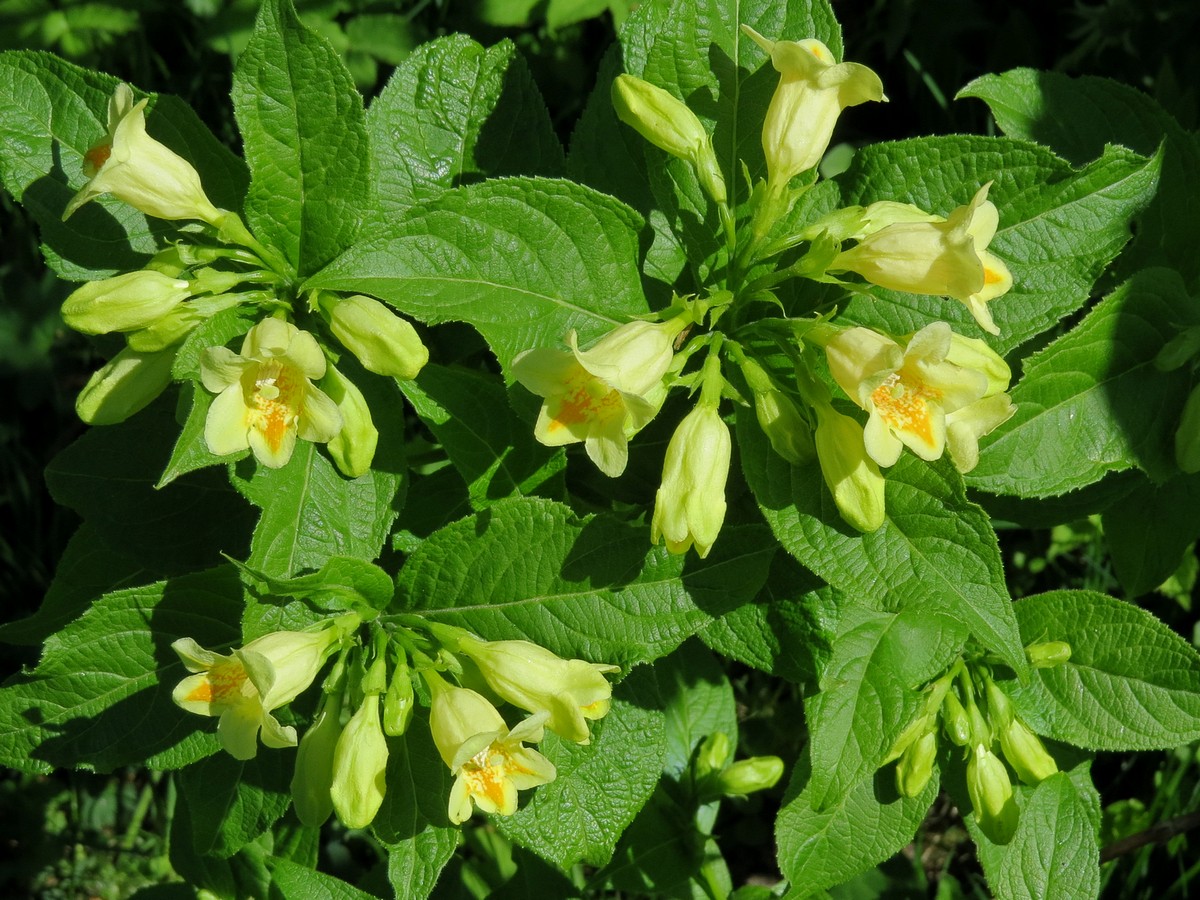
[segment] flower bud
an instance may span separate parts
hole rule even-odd
[[[731,457],[731,437],[728,427],[721,419],[716,406],[701,401],[682,421],[671,438],[667,448],[661,485],[657,493],[651,528],[651,541],[656,544],[663,540],[671,553],[683,553],[694,546],[701,559],[707,556],[720,531],[726,511],[725,488]]]
[[[144,354],[127,347],[91,376],[76,401],[75,407],[78,415],[83,421],[93,425],[107,425],[122,422],[148,405],[161,394],[172,381],[172,367],[177,353],[174,347]]]
[[[1200,471],[1200,385],[1196,385],[1188,396],[1175,436],[1175,455],[1178,466],[1184,472],[1190,474]]]
[[[1026,648],[1026,653],[1030,663],[1035,668],[1052,668],[1067,662],[1071,656],[1071,647],[1069,643],[1058,640],[1033,643]]]
[[[412,718],[414,707],[414,692],[409,667],[405,661],[401,660],[394,672],[383,701],[383,729],[388,736],[403,736]]]
[[[295,770],[291,785],[294,808],[302,824],[309,827],[318,827],[327,820],[333,809],[331,793],[336,746],[342,732],[341,717],[341,691],[325,694],[321,706],[312,724],[299,741]]]
[[[621,74],[614,81],[612,87],[612,102],[619,119],[634,129],[651,143],[667,152],[692,164],[705,191],[715,202],[724,203],[727,199],[726,187],[707,132],[698,118],[683,102],[664,90],[632,75]]]
[[[331,799],[339,819],[349,828],[364,828],[373,821],[382,803],[386,790],[386,768],[389,754],[388,747],[380,722],[380,694],[367,694],[360,707],[351,718],[337,741],[334,754]]]
[[[1048,752],[1039,737],[1031,731],[1019,717],[1014,716],[1006,728],[999,730],[999,741],[1005,758],[1017,773],[1020,779],[1027,784],[1035,785],[1058,771],[1057,763]]]
[[[918,796],[930,781],[937,752],[936,728],[931,728],[910,744],[901,755],[896,770],[897,791],[904,797],[911,798]]]
[[[188,281],[171,277],[155,271],[141,270],[110,278],[89,282],[76,289],[63,303],[62,316],[65,323],[74,330],[89,334],[131,331],[146,327],[171,311],[188,297],[192,292]]]
[[[870,532],[880,528],[885,518],[884,479],[876,463],[867,455],[863,439],[863,429],[855,420],[836,411],[830,405],[818,404],[814,406],[819,421],[814,436],[817,455],[823,476],[843,519],[859,531]]]
[[[722,771],[718,778],[718,784],[722,795],[730,795],[743,796],[754,792],[771,788],[777,783],[784,771],[783,761],[778,756],[756,756],[734,762]]]
[[[733,751],[730,739],[724,732],[716,731],[707,736],[700,746],[694,767],[694,771],[697,778],[703,778],[720,773],[726,766]]]
[[[356,385],[330,363],[320,384],[322,390],[337,407],[342,419],[342,428],[327,444],[330,455],[340,471],[349,478],[357,478],[370,470],[378,443],[378,431],[375,427],[367,401]]]
[[[946,695],[943,701],[943,722],[947,735],[953,743],[959,746],[967,746],[971,741],[972,736],[970,719],[955,692],[951,690]]]
[[[757,421],[775,451],[789,463],[798,464],[812,458],[815,452],[811,428],[793,401],[777,388],[765,370],[753,359],[745,358],[738,362],[753,396]]]
[[[991,841],[998,844],[1006,844],[1011,840],[1016,828],[1019,814],[1013,794],[1011,781],[1003,762],[982,744],[977,744],[968,760],[966,776],[968,793],[980,828]]]
[[[405,380],[415,378],[428,360],[428,351],[410,323],[396,315],[382,303],[372,298],[360,295],[331,300],[332,295],[323,295],[321,302],[328,314],[330,329],[340,342],[355,355],[368,371]]]

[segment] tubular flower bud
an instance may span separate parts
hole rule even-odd
[[[937,752],[936,728],[931,728],[910,744],[901,754],[896,770],[897,789],[901,795],[910,798],[917,797],[931,780]]]
[[[190,672],[197,673],[183,679],[172,693],[173,700],[184,710],[207,716],[219,716],[218,735],[224,748],[238,760],[255,758],[260,729],[264,745],[276,748],[297,745],[295,728],[280,725],[270,713],[290,702],[310,685],[324,663],[331,648],[344,632],[336,625],[312,632],[276,632],[265,635],[226,656],[201,648],[192,638],[180,638],[171,645]]]
[[[949,691],[943,701],[943,721],[946,732],[952,742],[959,746],[966,746],[971,743],[972,737],[971,720],[958,697],[954,691]]]
[[[725,769],[733,752],[730,740],[727,734],[722,731],[716,731],[707,736],[700,747],[694,767],[694,771],[697,778],[703,778],[717,775]]]
[[[294,774],[291,785],[294,808],[302,824],[309,827],[318,827],[326,821],[333,810],[331,792],[334,770],[335,750],[343,728],[340,720],[342,705],[340,692],[325,694],[322,704],[312,724],[299,741]]]
[[[261,463],[275,469],[289,462],[297,439],[327,443],[343,427],[340,413],[333,401],[310,381],[326,375],[326,359],[312,335],[280,319],[268,318],[255,325],[246,335],[239,355],[223,347],[209,347],[201,356],[201,378],[205,388],[218,395],[208,411],[204,438],[210,451],[219,456],[250,449]]]
[[[999,740],[1004,757],[1017,773],[1020,779],[1027,784],[1035,785],[1058,771],[1058,766],[1052,756],[1048,753],[1039,737],[1031,731],[1019,717],[1014,716],[1007,726],[999,731]]]
[[[223,215],[206,196],[195,167],[146,133],[144,112],[147,99],[134,104],[132,92],[128,85],[119,84],[109,102],[108,115],[108,133],[103,141],[88,150],[84,157],[84,172],[91,179],[69,202],[63,214],[64,221],[83,205],[102,194],[109,193],[147,215],[169,220],[197,219],[216,225]]]
[[[898,222],[866,235],[853,247],[840,253],[829,268],[829,272],[852,271],[874,284],[893,290],[951,297],[966,304],[979,326],[990,333],[999,334],[986,304],[1011,289],[1012,278],[1005,264],[986,250],[998,227],[998,213],[994,204],[986,200],[990,183],[981,188],[969,203],[952,211],[948,219],[930,222]]]
[[[773,787],[785,771],[783,762],[778,756],[757,756],[736,761],[723,770],[718,777],[718,785],[721,794],[741,796]]]
[[[141,270],[97,281],[89,282],[76,289],[63,303],[62,316],[65,323],[74,330],[89,334],[102,334],[112,332],[126,332],[147,327],[173,310],[191,294],[189,282],[149,270]]]
[[[406,380],[415,378],[428,360],[428,352],[411,323],[396,315],[382,303],[370,297],[356,295],[331,301],[322,300],[322,305],[328,309],[328,319],[331,331],[342,344],[353,353],[367,370],[380,375]]]
[[[319,386],[336,406],[342,420],[342,428],[328,442],[327,446],[331,457],[341,472],[349,478],[357,478],[370,470],[378,443],[378,431],[375,427],[369,406],[358,387],[330,363]]]
[[[812,458],[815,451],[812,439],[812,430],[794,402],[785,394],[777,388],[768,373],[755,360],[744,358],[738,361],[744,377],[753,394],[757,421],[775,451],[789,463],[798,464]]]
[[[403,736],[412,718],[414,707],[414,691],[409,668],[406,662],[401,660],[394,672],[383,701],[383,726],[385,733],[391,736]]]
[[[831,374],[849,397],[870,414],[863,438],[868,454],[880,466],[893,465],[905,445],[926,461],[941,457],[946,443],[946,416],[983,398],[989,387],[988,377],[982,372],[966,369],[947,362],[952,333],[947,323],[937,322],[925,327],[911,337],[904,348],[889,338],[862,327],[846,329],[828,342],[826,348]]]
[[[140,352],[128,347],[121,351],[92,375],[76,400],[75,409],[81,420],[93,425],[107,425],[120,423],[148,405],[161,394],[172,381],[172,368],[177,350],[173,347],[153,352]]]
[[[517,809],[517,792],[553,781],[557,774],[554,765],[538,752],[523,745],[525,741],[536,742],[542,739],[547,713],[533,714],[510,731],[499,713],[486,698],[474,691],[450,685],[434,673],[426,673],[431,692],[430,727],[435,745],[447,766],[456,777],[449,799],[449,819],[458,825],[470,817],[473,804],[485,812],[509,816]]]
[[[567,660],[536,644],[523,640],[484,641],[465,636],[459,643],[459,649],[474,661],[490,687],[499,697],[528,712],[547,714],[546,727],[562,737],[581,744],[590,743],[587,720],[601,719],[610,709],[612,688],[604,674],[620,671],[618,666],[592,663],[577,659]]]
[[[1187,399],[1174,439],[1176,463],[1183,472],[1190,474],[1200,471],[1200,384],[1192,389]]]
[[[818,424],[814,434],[816,450],[822,473],[842,517],[848,524],[862,532],[873,532],[882,525],[885,517],[884,479],[877,465],[865,451],[863,429],[855,420],[836,411],[830,405],[818,404],[814,407],[818,417]]]
[[[614,81],[612,87],[612,102],[619,119],[634,129],[651,143],[670,154],[689,162],[694,166],[703,188],[715,202],[724,203],[727,199],[726,186],[713,150],[710,137],[699,119],[683,102],[668,92],[635,76],[621,73]]]
[[[386,769],[389,753],[388,746],[380,723],[380,694],[368,692],[360,707],[349,720],[337,741],[334,756],[331,801],[339,819],[349,828],[365,828],[376,816],[386,793]]]
[[[995,844],[1006,844],[1012,837],[1016,828],[1019,814],[1013,794],[1011,781],[1002,761],[982,744],[977,744],[968,759],[966,777],[968,793],[980,828]]]
[[[721,419],[716,406],[701,402],[680,422],[667,447],[661,486],[658,490],[651,525],[651,541],[656,544],[663,540],[671,553],[684,553],[693,545],[701,559],[707,556],[720,531],[726,511],[725,488],[731,457],[731,439],[728,427]]]
[[[1025,650],[1030,663],[1035,668],[1052,668],[1069,661],[1071,654],[1071,645],[1064,641],[1046,641],[1031,644]]]
[[[661,384],[674,356],[673,340],[687,323],[682,316],[663,323],[629,322],[613,330],[587,351],[579,351],[574,330],[566,335],[570,353],[543,347],[524,351],[512,361],[512,374],[530,391],[544,398],[535,429],[535,438],[550,447],[583,441],[589,457],[604,474],[615,477],[622,473],[628,460],[628,438],[645,426],[657,412],[664,397]]]
[[[744,24],[741,29],[766,51],[781,77],[768,109],[762,133],[762,143],[767,163],[770,184],[781,190],[796,175],[813,168],[819,163],[829,144],[836,121],[843,109],[869,101],[885,100],[880,79],[871,69],[856,63],[837,63],[827,46],[818,40],[788,41],[770,41]]]

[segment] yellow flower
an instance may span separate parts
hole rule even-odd
[[[657,545],[662,539],[671,553],[684,553],[694,545],[699,557],[706,557],[719,534],[726,511],[725,488],[731,459],[731,439],[728,426],[722,421],[716,406],[702,401],[681,421],[667,447],[661,486],[658,490],[651,525],[651,541]]]
[[[818,40],[788,41],[770,41],[744,24],[741,28],[770,56],[773,66],[782,75],[767,112],[762,133],[762,143],[768,167],[768,183],[778,189],[784,188],[793,177],[816,166],[827,149],[836,122],[843,109],[869,101],[885,101],[881,80],[870,68],[856,63],[837,63],[827,46]]]
[[[147,215],[169,220],[198,219],[219,226],[223,215],[208,199],[193,166],[164,145],[149,136],[146,131],[144,113],[147,99],[134,104],[132,92],[128,85],[119,83],[109,103],[108,116],[108,133],[104,140],[87,151],[84,157],[84,172],[91,179],[69,202],[63,214],[64,221],[83,205],[102,194],[109,193]]]
[[[992,334],[1000,334],[986,303],[1008,292],[1012,285],[1012,278],[1005,263],[986,250],[998,227],[998,211],[986,198],[991,183],[983,185],[967,205],[956,208],[946,220],[897,222],[865,235],[855,246],[840,253],[829,268],[829,272],[852,271],[874,284],[893,290],[950,297],[965,303],[980,327]]]
[[[541,347],[520,353],[512,362],[512,374],[530,391],[545,398],[535,428],[535,438],[551,447],[583,441],[588,455],[601,471],[613,478],[621,474],[628,463],[628,439],[653,418],[666,394],[661,383],[673,359],[673,340],[686,324],[681,317],[663,323],[631,322],[612,330],[588,351],[579,350],[574,329],[566,337],[571,353]]]
[[[201,357],[201,376],[204,387],[218,395],[211,405],[206,421],[205,440],[210,451],[220,456],[251,448],[260,462],[271,468],[283,467],[290,459],[297,438],[324,443],[337,435],[343,424],[336,404],[310,381],[326,373],[326,359],[312,335],[280,319],[268,318],[255,325],[245,336],[240,356],[223,347],[209,347]]]
[[[568,740],[586,745],[590,740],[587,720],[596,720],[607,714],[611,702],[612,686],[603,675],[620,670],[617,666],[591,663],[578,659],[567,660],[536,644],[524,640],[484,641],[464,636],[457,646],[476,663],[491,689],[501,698],[530,713],[547,713],[546,727]]]
[[[499,713],[489,701],[477,692],[448,684],[434,673],[426,672],[426,679],[432,694],[430,728],[439,753],[456,778],[449,799],[449,819],[457,825],[470,817],[473,804],[483,812],[509,816],[517,809],[517,791],[552,782],[557,775],[554,765],[538,752],[523,746],[524,741],[540,742],[548,714],[543,712],[530,716],[510,731]]]
[[[235,758],[243,760],[255,758],[260,730],[264,746],[276,748],[297,745],[294,727],[281,725],[270,713],[290,702],[311,684],[324,662],[332,645],[344,632],[339,626],[331,626],[315,632],[276,632],[265,635],[226,655],[204,649],[189,637],[177,640],[171,645],[190,672],[197,673],[183,679],[173,691],[172,698],[184,710],[207,716],[219,716],[218,733],[222,746]]]
[[[936,322],[915,333],[903,348],[891,339],[861,326],[845,330],[829,341],[826,348],[831,374],[849,397],[870,414],[864,435],[866,451],[879,466],[894,465],[904,445],[926,461],[939,458],[945,449],[947,415],[961,410],[987,395],[990,385],[988,375],[981,371],[963,368],[947,361],[953,334],[946,323]]]

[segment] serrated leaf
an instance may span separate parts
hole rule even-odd
[[[48,772],[54,767],[90,766],[100,771],[140,763],[159,768],[177,768],[207,756],[216,749],[215,736],[203,732],[204,720],[179,709],[171,700],[171,688],[186,672],[170,646],[175,639],[190,636],[206,647],[221,647],[240,640],[237,624],[243,592],[232,566],[108,594],[97,600],[85,614],[47,639],[42,659],[32,674],[17,676],[0,689],[0,759],[5,765],[25,771]]]
[[[1085,748],[1103,750],[1143,750],[1176,747],[1200,739],[1200,652],[1147,611],[1102,594],[1086,591],[1056,591],[1021,599],[1015,606],[1024,642],[1064,641],[1071,645],[1071,660],[1054,668],[1034,669],[1028,684],[1011,684],[1011,694],[1021,716],[1037,733]]]
[[[965,645],[968,633],[959,621],[946,615],[916,608],[884,613],[849,605],[843,609],[839,630],[828,665],[822,674],[818,693],[807,699],[806,710],[811,741],[809,750],[813,771],[805,789],[809,803],[819,812],[840,801],[852,790],[878,770],[902,731],[916,715],[921,696],[917,688],[944,671]]]
[[[531,425],[521,420],[510,410],[504,388],[495,378],[473,371],[427,364],[415,380],[399,383],[402,392],[442,445],[454,466],[466,481],[474,509],[481,509],[509,496],[531,494],[566,467],[565,453],[559,448],[548,448],[535,441]]]
[[[364,892],[335,877],[288,860],[273,858],[268,862],[272,878],[272,898],[277,894],[284,900],[372,900],[373,895]]]
[[[562,655],[627,667],[664,656],[718,614],[751,598],[764,580],[774,549],[761,527],[726,528],[706,562],[672,554],[650,545],[647,528],[630,526],[604,516],[577,519],[564,505],[535,498],[505,500],[480,513],[435,532],[412,553],[397,578],[397,602],[407,611],[466,628],[488,639],[528,639]]]
[[[175,226],[143,216],[124,202],[102,198],[86,206],[65,223],[60,220],[67,201],[86,180],[82,170],[83,155],[107,133],[107,106],[118,79],[78,67],[48,53],[16,51],[0,55],[0,182],[38,221],[48,263],[63,277],[78,280],[102,277],[141,267]],[[237,207],[245,190],[246,167],[210,133],[190,108],[176,98],[161,96],[155,99],[146,117],[147,132],[194,164],[211,199],[218,205]]]
[[[665,716],[664,732],[666,740],[663,771],[678,779],[690,763],[695,750],[706,737],[720,731],[730,740],[730,746],[736,749],[738,736],[737,712],[731,685],[714,656],[701,645],[689,640],[653,668]]]
[[[160,491],[155,489],[156,474],[162,470],[178,428],[173,415],[173,400],[167,395],[122,424],[90,429],[53,459],[46,470],[46,483],[56,501],[77,511],[116,552],[127,555],[160,576],[191,571],[220,563],[222,552],[238,557],[244,553],[254,514],[228,487],[223,474],[212,470],[188,474]]]
[[[373,561],[378,555],[403,500],[404,473],[375,469],[355,479],[344,478],[312,442],[298,442],[290,462],[278,469],[259,467],[251,471],[249,459],[234,468],[233,485],[263,512],[255,531],[246,565],[272,577],[287,578],[303,570],[319,569],[334,556],[349,556]]]
[[[1087,302],[1093,283],[1130,237],[1130,221],[1150,200],[1158,183],[1161,156],[1147,159],[1121,147],[1109,147],[1101,158],[1078,170],[1038,145],[1000,138],[944,136],[875,144],[858,151],[849,170],[840,177],[845,204],[890,200],[909,202],[940,216],[969,201],[981,184],[993,182],[988,197],[999,209],[999,228],[989,248],[1009,266],[1015,283],[1007,294],[987,304],[1002,334],[987,341],[1001,355],[1053,326]],[[947,321],[966,334],[983,336],[964,305],[955,300],[874,289],[873,296],[855,296],[846,306],[844,319],[899,335],[913,332],[934,321]]]
[[[1012,840],[1006,845],[995,845],[976,827],[971,828],[990,887],[996,896],[1008,900],[1083,900],[1099,896],[1101,881],[1097,840],[1100,822],[1100,799],[1088,776],[1088,762],[1070,772],[1058,772],[1034,787],[1017,786],[1021,815]]]
[[[1200,535],[1200,475],[1182,475],[1157,486],[1143,479],[1129,494],[1113,503],[1102,515],[1102,527],[1117,577],[1129,597],[1136,597],[1149,592],[1167,580],[1178,568],[1185,552]]]
[[[282,763],[284,751],[262,749],[253,760],[239,761],[225,753],[218,753],[183,769],[179,776],[179,785],[186,803],[186,815],[190,816],[193,845],[198,854],[228,858],[267,831],[291,806],[290,781],[291,766]]]
[[[357,291],[380,297],[406,313],[427,322],[466,321],[481,332],[505,368],[517,353],[534,346],[560,346],[568,329],[576,329],[583,345],[647,309],[637,271],[639,217],[619,202],[569,181],[512,178],[451,190],[414,209],[385,234],[368,236],[308,281],[305,288]]]
[[[776,823],[775,829],[780,869],[789,882],[795,896],[804,897],[845,881],[890,857],[909,843],[938,792],[937,773],[918,797],[906,798],[897,796],[890,770],[877,772],[856,784],[834,805],[819,812],[806,787],[812,768],[805,754],[797,763]]]
[[[560,175],[563,169],[563,154],[545,106],[525,64],[514,45],[507,40],[487,49],[465,35],[456,34],[434,39],[407,56],[367,112],[367,125],[371,142],[374,222],[385,223],[411,206],[460,184],[501,175]]]
[[[191,885],[210,891],[219,897],[269,897],[271,876],[267,866],[273,847],[273,836],[269,833],[248,844],[232,857],[225,859],[212,856],[201,856],[195,852],[191,832],[191,818],[187,815],[177,814],[172,817],[168,844],[171,867]]]
[[[977,78],[960,91],[958,97],[976,97],[986,102],[1006,135],[1041,142],[1078,165],[1100,156],[1107,144],[1120,144],[1145,155],[1152,155],[1164,141],[1166,145],[1159,189],[1139,219],[1139,230],[1132,245],[1122,256],[1120,269],[1127,274],[1149,266],[1164,265],[1177,269],[1190,286],[1200,275],[1200,259],[1194,251],[1193,237],[1200,228],[1200,211],[1190,199],[1200,194],[1200,142],[1149,96],[1132,86],[1094,76],[1072,77],[1056,72],[1015,69],[1004,73]]]
[[[981,462],[968,478],[972,486],[988,491],[1038,497],[1058,494],[1096,482],[1107,472],[1136,466],[1158,481],[1177,474],[1173,438],[1190,384],[1183,372],[1160,372],[1153,363],[1159,350],[1183,325],[1200,323],[1200,312],[1176,272],[1155,268],[1137,274],[1098,304],[1077,327],[1025,361],[1023,378],[1010,392],[1018,410],[1011,420],[981,442]]]
[[[235,67],[232,93],[234,108],[252,178],[245,205],[246,221],[258,238],[280,251],[302,277],[317,270],[349,245],[359,228],[368,196],[368,145],[362,99],[340,57],[327,40],[300,23],[290,0],[269,0],[262,5],[253,34]]]
[[[862,535],[841,520],[816,461],[793,467],[772,451],[754,420],[738,416],[738,439],[744,474],[773,532],[785,549],[816,574],[858,602],[869,603],[882,610],[920,609],[957,619],[986,647],[999,655],[1018,672],[1025,672],[1027,663],[1005,583],[997,541],[986,513],[966,500],[961,478],[946,460],[932,465],[905,454],[886,474],[887,519],[878,530]]]
[[[510,817],[495,820],[503,835],[565,870],[582,861],[597,867],[609,861],[620,835],[646,802],[662,772],[665,757],[664,714],[652,706],[655,690],[648,682],[648,670],[639,670],[616,687],[610,712],[593,725],[591,744],[582,747],[549,734],[539,748],[557,767],[557,780],[534,791],[528,803]]]
[[[343,607],[361,603],[378,610],[385,609],[395,593],[391,576],[376,565],[360,558],[336,556],[331,558],[316,572],[293,578],[281,578],[257,571],[250,566],[239,565],[239,569],[262,589],[274,596],[324,601],[322,605],[328,607],[331,601]]]

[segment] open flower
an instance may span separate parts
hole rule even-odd
[[[174,689],[172,699],[184,710],[207,716],[219,716],[218,735],[223,747],[235,758],[243,760],[255,758],[260,730],[264,745],[275,748],[297,745],[294,727],[281,725],[270,713],[290,702],[311,684],[324,662],[331,647],[344,631],[337,627],[328,627],[316,632],[276,632],[265,635],[226,655],[204,649],[191,638],[180,638],[171,645],[190,672],[197,673],[184,678]]]
[[[530,716],[510,731],[499,713],[489,701],[477,692],[448,684],[433,672],[425,672],[431,692],[430,729],[439,753],[456,778],[449,797],[449,819],[456,825],[471,817],[472,803],[482,811],[502,815],[511,815],[517,809],[517,792],[553,781],[557,774],[554,765],[538,752],[522,745],[527,741],[540,742],[548,715],[544,712]]]
[[[252,448],[256,458],[267,467],[280,468],[290,460],[297,438],[317,442],[330,441],[342,428],[342,419],[335,402],[311,383],[326,373],[326,359],[313,336],[280,319],[268,318],[258,323],[246,334],[240,356],[224,347],[209,347],[201,357],[201,376],[204,387],[218,395],[211,405],[206,421],[205,440],[211,452],[220,456]]]
[[[762,143],[767,162],[770,184],[782,189],[796,175],[817,166],[827,149],[835,124],[843,109],[869,101],[885,100],[880,79],[870,68],[856,63],[837,63],[828,47],[818,39],[769,41],[747,25],[741,29],[767,52],[775,69],[780,72],[780,80],[767,111],[762,134]]]
[[[873,284],[893,290],[950,297],[965,303],[980,327],[992,334],[1000,333],[986,304],[1007,292],[1012,287],[1012,278],[1005,264],[987,250],[998,226],[998,210],[986,197],[991,183],[982,186],[969,203],[954,210],[946,220],[895,222],[866,235],[853,247],[840,253],[829,267],[828,272],[853,271]]]
[[[91,179],[69,202],[63,214],[64,221],[83,205],[102,194],[109,193],[147,215],[170,220],[197,219],[216,225],[222,221],[223,214],[206,196],[195,167],[146,133],[144,111],[147,99],[134,104],[132,92],[128,85],[119,83],[109,103],[108,114],[108,133],[103,141],[89,149],[84,157],[84,172]]]
[[[936,322],[915,333],[903,348],[891,339],[861,326],[845,330],[829,341],[826,348],[831,374],[849,397],[870,414],[863,439],[869,456],[880,466],[894,465],[904,445],[926,461],[939,458],[945,449],[947,417],[988,395],[991,384],[988,374],[979,370],[963,368],[947,361],[953,335],[947,323]]]
[[[693,546],[701,558],[706,557],[719,534],[726,511],[725,489],[731,458],[731,439],[728,426],[721,420],[717,406],[702,401],[680,422],[667,447],[661,486],[658,490],[651,525],[651,539],[656,545],[662,539],[671,553],[683,553]]]
[[[464,636],[459,643],[459,648],[476,663],[491,689],[503,699],[529,712],[547,714],[546,727],[568,740],[583,744],[590,742],[587,721],[601,718],[609,711],[612,689],[604,674],[619,671],[617,666],[591,663],[578,659],[567,660],[536,644],[524,640],[484,641]]]
[[[545,398],[535,428],[535,436],[541,443],[554,447],[583,441],[588,455],[604,474],[615,477],[623,473],[628,457],[627,440],[654,417],[665,395],[661,384],[673,358],[673,340],[686,324],[681,317],[662,323],[635,321],[615,328],[588,351],[579,350],[574,329],[566,337],[571,353],[547,348],[532,349],[519,354],[512,362],[512,374],[532,392]]]

